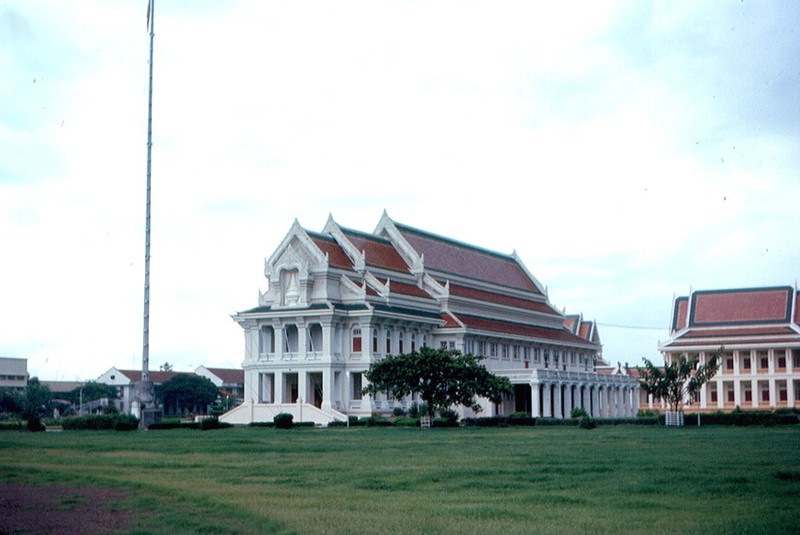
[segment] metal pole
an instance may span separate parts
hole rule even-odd
[[[149,81],[148,104],[147,149],[146,185],[146,225],[145,248],[144,311],[143,341],[142,364],[142,375],[141,379],[143,383],[149,382],[149,319],[150,297],[150,245],[151,223],[151,165],[152,141],[153,62],[154,22],[154,0],[150,0],[148,9],[150,41],[149,56]]]

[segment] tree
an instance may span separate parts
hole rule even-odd
[[[689,359],[686,355],[681,355],[675,360],[661,368],[644,358],[645,367],[642,371],[640,385],[643,390],[657,398],[665,400],[673,412],[680,412],[683,405],[684,399],[688,399],[690,404],[694,400],[701,387],[715,375],[719,367],[719,359],[724,348],[720,347],[704,364],[699,364],[699,356],[695,355]]]
[[[157,396],[162,402],[165,409],[173,409],[177,412],[187,411],[202,410],[216,400],[219,394],[217,387],[207,378],[190,374],[178,374],[157,387]]]
[[[42,416],[47,414],[48,410],[48,406],[52,398],[52,394],[48,386],[41,384],[37,377],[32,377],[28,382],[25,392],[25,407],[23,413],[23,417],[28,418],[35,416]]]
[[[11,388],[0,388],[0,415],[6,414],[13,415],[21,415],[25,409],[25,405],[26,401],[25,397],[22,393]]]
[[[114,399],[118,398],[118,392],[117,387],[92,381],[88,381],[84,385],[75,388],[70,391],[67,397],[73,404],[86,403],[99,399],[104,398]]]
[[[428,347],[422,347],[419,351],[398,355],[391,355],[371,364],[365,375],[370,384],[362,390],[365,394],[390,393],[395,399],[417,393],[427,406],[428,415],[432,416],[438,412],[457,404],[470,408],[477,412],[482,409],[474,397],[481,396],[499,404],[503,395],[514,391],[508,378],[495,376],[479,363],[483,358],[471,355],[462,355],[458,352],[441,349],[436,350]]]

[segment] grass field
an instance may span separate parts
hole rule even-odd
[[[187,430],[127,432],[0,433],[0,483],[72,484],[131,488],[133,497],[119,507],[151,511],[154,515],[136,528],[137,533],[779,533],[800,533],[800,427],[746,428],[711,427],[678,429],[658,427],[599,427],[591,431],[577,428],[474,428],[422,430],[415,428],[296,429],[235,428],[203,432]]]

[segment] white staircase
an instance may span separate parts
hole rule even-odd
[[[254,422],[272,422],[276,415],[282,413],[292,414],[294,422],[306,422],[313,421],[316,425],[327,426],[332,420],[347,421],[347,415],[332,409],[323,410],[311,404],[302,403],[284,404],[260,404],[244,403],[220,416],[219,422],[235,424],[248,424]]]

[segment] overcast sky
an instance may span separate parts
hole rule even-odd
[[[267,288],[262,267],[296,219],[308,230],[320,231],[330,213],[341,226],[372,232],[384,208],[395,221],[504,253],[516,250],[530,271],[547,286],[553,305],[598,321],[607,361],[637,364],[645,357],[659,361],[658,342],[667,338],[673,294],[684,295],[691,289],[795,285],[800,269],[800,3],[794,1],[624,2],[302,2],[156,0],[155,19],[150,367],[172,362],[179,371],[205,366],[239,367],[244,355],[243,334],[229,314],[256,306],[259,290]],[[27,358],[30,375],[52,380],[94,379],[111,367],[141,367],[144,260],[148,46],[147,0],[0,0],[0,356]]]

